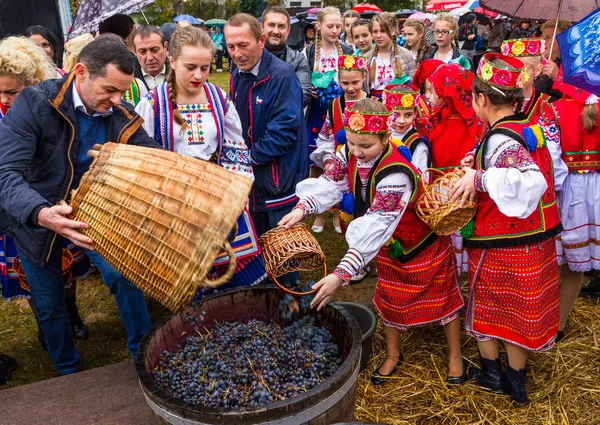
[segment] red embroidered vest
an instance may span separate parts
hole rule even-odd
[[[524,219],[513,217],[508,217],[501,213],[496,204],[486,192],[479,192],[477,210],[473,235],[464,241],[465,247],[478,248],[505,247],[523,245],[549,239],[562,231],[554,186],[553,162],[548,148],[544,146],[536,149],[530,153],[543,174],[548,186],[541,198],[535,211],[528,217]],[[487,142],[493,134],[503,134],[515,140],[527,149],[528,148],[522,133],[525,128],[529,126],[529,120],[523,115],[519,115],[516,119],[525,118],[520,120],[503,121],[497,124],[490,130],[481,143],[478,148],[475,160],[476,169],[485,169],[483,152],[484,154]]]
[[[560,118],[562,159],[566,164],[570,172],[587,171],[600,171],[600,121],[596,128],[589,133],[584,130],[582,126],[581,118],[584,106],[573,99],[566,96],[554,103]]]
[[[343,101],[343,96],[340,96],[332,101],[330,109],[330,118],[333,129],[334,138],[338,131],[344,128],[343,125],[344,114],[345,105]]]
[[[393,173],[401,172],[407,174],[411,179],[414,190],[406,209],[393,235],[394,239],[401,244],[403,254],[396,259],[401,262],[406,262],[413,258],[435,240],[437,236],[415,213],[415,203],[422,191],[419,172],[403,155],[399,153],[395,146],[390,143],[382,156],[371,170],[367,181],[366,200],[362,200],[362,182],[359,176],[356,158],[349,154],[348,165],[350,192],[354,194],[355,205],[354,210],[354,217],[359,217],[364,215],[372,204],[376,193],[376,186],[383,178]]]

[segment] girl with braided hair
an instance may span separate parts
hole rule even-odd
[[[373,37],[376,45],[373,51],[366,56],[369,66],[369,87],[371,95],[380,99],[383,91],[383,89],[394,79],[399,79],[398,83],[409,83],[416,71],[416,65],[410,52],[406,49],[397,45],[395,41],[397,36],[394,16],[389,13],[385,12],[377,15],[372,19],[373,29]],[[403,75],[411,77],[402,79]]]
[[[309,147],[310,154],[317,149],[317,138],[320,130],[324,124],[328,109],[331,103],[324,105],[316,91],[317,80],[321,79],[334,72],[333,80],[338,84],[338,57],[344,55],[351,55],[354,50],[351,46],[340,42],[339,38],[342,27],[342,18],[339,9],[332,7],[326,7],[319,11],[316,25],[317,29],[316,42],[308,46],[304,51],[309,64],[309,68],[313,73],[313,97],[306,112]],[[324,218],[322,214],[317,216],[311,229],[316,233],[321,233],[324,229]],[[322,173],[322,169],[311,161],[311,177],[317,177]],[[335,222],[334,228],[339,228],[339,222]]]
[[[203,30],[191,26],[178,29],[173,35],[169,47],[171,69],[165,82],[154,88],[136,107],[136,111],[144,120],[143,126],[147,133],[166,149],[218,164],[228,170],[254,179],[249,150],[244,140],[239,116],[229,96],[217,86],[207,82],[215,47],[211,37]],[[218,289],[256,284],[267,276],[257,243],[257,237],[248,211],[244,210],[238,221],[238,234],[232,245],[237,261],[235,273],[230,282]],[[229,260],[226,253],[222,251],[217,258],[211,273],[221,275],[225,270]]]
[[[425,55],[427,54],[431,47],[428,43],[425,34],[426,27],[421,21],[414,19],[409,19],[404,24],[403,28],[406,41],[406,45],[418,67],[424,59]]]
[[[437,59],[447,63],[457,63],[464,68],[471,70],[472,66],[471,62],[459,52],[458,25],[457,20],[451,15],[442,12],[436,19],[434,23],[434,33],[436,46],[425,55],[425,59]]]

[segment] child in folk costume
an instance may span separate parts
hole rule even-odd
[[[426,96],[426,85],[427,79],[441,66],[445,64],[441,61],[436,59],[426,59],[419,64],[412,82],[413,86],[418,88],[422,96],[419,96],[419,100],[417,106],[418,117],[425,117],[429,115],[433,112],[433,108],[430,104]]]
[[[560,118],[562,155],[569,171],[559,195],[559,204],[564,230],[561,234],[557,244],[558,261],[562,266],[561,299],[561,316],[558,339],[563,337],[567,319],[580,290],[584,271],[600,270],[600,198],[600,121],[598,113],[598,97],[586,91],[564,83],[561,68],[552,88],[563,93],[563,97],[553,104],[556,108]],[[593,286],[590,291],[595,291]]]
[[[534,130],[540,131],[552,156],[553,162],[554,185],[557,193],[561,191],[563,183],[568,173],[567,167],[562,158],[561,143],[561,132],[559,128],[559,117],[550,96],[534,89],[534,80],[540,73],[542,69],[542,55],[545,43],[542,38],[533,38],[529,39],[514,39],[503,42],[501,49],[503,55],[517,58],[523,62],[528,79],[523,84],[524,103],[521,111]],[[536,130],[536,124],[540,130]]]
[[[416,115],[416,111],[420,96],[419,91],[408,85],[395,85],[384,89],[382,100],[389,110],[393,111],[390,121],[390,129],[392,133],[392,142],[399,141],[410,150],[412,159],[411,161],[414,166],[422,172],[431,166],[431,151],[429,142],[422,138],[413,125]]]
[[[375,291],[374,302],[384,322],[386,329],[388,357],[370,378],[375,385],[383,384],[401,362],[400,346],[400,331],[432,323],[444,325],[450,349],[448,384],[464,383],[465,377],[460,347],[460,326],[457,313],[463,306],[449,237],[437,237],[428,226],[417,217],[414,206],[420,192],[420,173],[410,162],[410,151],[404,146],[398,147],[390,143],[391,132],[387,131],[387,122],[391,114],[384,105],[375,100],[365,99],[354,104],[352,108],[346,108],[344,126],[347,133],[347,143],[337,154],[333,166],[318,179],[309,179],[297,184],[297,195],[301,198],[296,208],[278,223],[288,227],[306,218],[309,214],[326,210],[341,201],[341,209],[350,223],[346,233],[346,239],[350,248],[334,272],[313,286],[319,290],[311,306],[320,309],[329,302],[333,294],[340,286],[348,284],[351,278],[372,259],[377,257],[379,281]]]
[[[431,145],[432,164],[434,168],[447,172],[459,168],[463,157],[474,148],[484,129],[483,124],[478,120],[472,105],[472,98],[471,89],[474,78],[473,73],[456,64],[439,65],[426,81],[426,96],[433,110],[430,115],[416,120],[416,127],[420,134],[428,139]],[[452,238],[457,260],[458,273],[467,272],[468,268],[468,259],[462,245],[462,237],[456,233]]]
[[[166,81],[150,91],[148,96],[140,101],[135,111],[144,119],[143,126],[147,133],[156,139],[165,149],[219,164],[224,168],[252,179],[254,178],[249,151],[244,141],[239,116],[229,97],[224,91],[217,86],[207,82],[215,47],[209,35],[200,29],[190,26],[179,29],[174,33],[170,46],[170,62],[171,68]],[[248,211],[244,210],[238,221],[238,235],[231,245],[236,256],[237,264],[235,273],[227,287],[246,286],[260,282],[265,278],[266,274],[253,224]],[[224,272],[229,260],[225,252],[221,252],[214,264],[214,274],[220,274]]]
[[[317,29],[316,42],[305,48],[304,53],[309,64],[309,68],[312,72],[313,85],[316,84],[316,79],[324,78],[329,74],[333,73],[333,81],[338,82],[338,57],[344,55],[351,55],[354,49],[348,45],[340,42],[339,37],[342,27],[342,19],[339,9],[332,7],[327,7],[320,10],[317,17]],[[311,153],[317,149],[317,137],[325,121],[329,105],[324,106],[313,87],[313,98],[306,111],[307,128],[309,137],[309,149]],[[315,219],[311,230],[317,233],[323,232],[324,226],[324,217],[321,213]],[[311,162],[311,176],[319,176],[323,171],[318,165]]]
[[[375,46],[374,50],[366,56],[369,65],[369,89],[372,96],[381,98],[384,88],[395,78],[400,78],[404,75],[412,78],[416,71],[416,65],[409,51],[396,43],[396,27],[394,15],[384,12],[373,17],[372,21]]]
[[[544,351],[553,347],[559,323],[559,283],[554,238],[562,229],[554,190],[551,155],[542,137],[536,137],[527,121],[514,114],[516,104],[519,111],[523,100],[522,87],[527,78],[523,63],[515,58],[489,53],[482,57],[473,86],[473,105],[479,117],[491,127],[477,148],[474,168],[464,167],[465,174],[453,187],[453,200],[478,198],[477,212],[474,219],[474,229],[471,235],[465,235],[465,245],[468,249],[470,297],[466,320],[466,331],[478,340],[481,367],[470,374],[481,386],[496,392],[505,391],[517,405],[528,404],[528,399],[525,387],[525,368],[528,351]],[[506,373],[502,374],[499,356],[499,344],[502,340],[509,358]],[[473,158],[467,157],[465,163]]]
[[[333,100],[331,105],[327,112],[327,116],[316,141],[317,147],[315,151],[311,153],[310,158],[317,166],[325,170],[329,169],[334,158],[337,150],[341,146],[335,139],[341,136],[345,141],[345,135],[343,127],[343,113],[346,107],[351,107],[354,103],[367,97],[366,93],[363,89],[366,71],[366,61],[363,57],[347,56],[338,56],[338,74],[339,84],[344,92],[343,95]],[[334,228],[337,233],[342,233],[339,220],[339,214],[336,210],[334,214]]]

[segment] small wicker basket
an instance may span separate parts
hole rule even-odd
[[[454,186],[464,173],[461,169],[445,173],[436,169],[431,168],[424,171],[421,181],[423,191],[416,203],[416,213],[424,222],[428,224],[435,233],[439,235],[450,235],[459,231],[472,219],[475,214],[477,206],[476,201],[460,209],[460,200],[456,201],[451,201],[450,194]],[[432,177],[433,182],[429,184],[426,183],[428,175]]]
[[[89,228],[81,231],[94,241],[94,247],[106,261],[140,289],[176,313],[191,300],[198,288],[216,287],[228,281],[235,270],[235,255],[226,240],[246,204],[252,183],[250,179],[205,161],[163,150],[111,143],[107,143],[88,153],[96,158],[71,199],[73,210],[71,218],[88,224]],[[206,278],[221,248],[225,249],[230,257],[229,269],[224,275],[213,281]]]
[[[62,248],[62,271],[64,286],[67,287],[70,285],[73,280],[72,268],[73,256],[71,252],[67,249]],[[20,286],[27,291],[30,291],[26,276],[19,256],[16,256],[13,261],[13,268],[15,272],[18,276]]]
[[[298,271],[308,271],[317,269],[322,267],[325,275],[327,274],[327,269],[325,256],[318,243],[305,224],[299,223],[287,229],[280,227],[271,230],[262,235],[258,241],[262,249],[263,259],[269,276],[281,289],[293,295],[300,296],[308,295],[317,292],[317,290],[313,290],[305,292],[294,291],[277,282],[277,278],[288,273]]]

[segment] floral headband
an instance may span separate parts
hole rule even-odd
[[[344,117],[343,124],[346,130],[350,131],[357,134],[372,134],[374,135],[387,133],[388,129],[387,121],[392,114],[392,111],[378,113],[374,112],[366,112],[353,110],[350,108],[346,108],[344,112]]]
[[[504,41],[501,47],[501,51],[503,55],[515,57],[542,56],[542,54],[545,49],[545,40],[541,38],[531,38],[527,39],[513,39]]]
[[[341,55],[343,56],[338,56],[338,70],[353,70],[366,71],[366,62],[365,58],[361,57],[353,56],[347,56]]]
[[[417,104],[417,98],[420,92],[407,85],[402,86],[402,91],[393,91],[387,88],[383,90],[382,99],[383,104],[389,109],[395,111],[413,109]]]
[[[522,61],[512,57],[494,53],[487,53],[482,58],[478,67],[476,75],[481,80],[504,95],[500,90],[516,90],[522,88],[525,83],[529,80],[529,76]],[[508,65],[497,65],[492,63],[496,58],[506,63]]]

